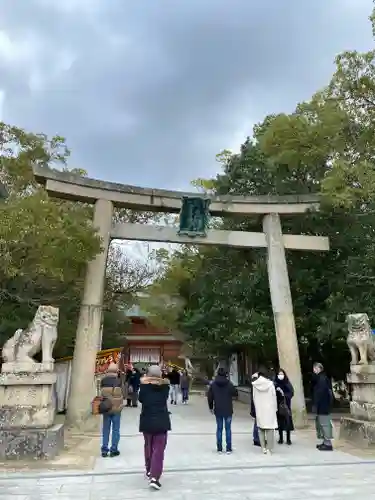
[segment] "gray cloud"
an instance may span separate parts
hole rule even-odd
[[[65,135],[72,152],[72,166],[86,168],[91,176],[126,183],[157,187],[186,188],[191,179],[210,175],[216,169],[215,154],[225,147],[240,146],[233,141],[251,132],[249,124],[272,112],[292,109],[296,102],[306,98],[329,80],[335,54],[347,49],[367,50],[371,45],[371,26],[367,19],[372,7],[372,0],[316,0],[312,2],[297,0],[165,0],[134,2],[127,0],[66,0],[62,3],[43,0],[2,0],[0,7],[0,91],[5,92],[2,119],[37,132]]]

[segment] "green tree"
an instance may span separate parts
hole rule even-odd
[[[5,203],[0,204],[0,297],[2,314],[0,321],[0,343],[13,334],[16,328],[26,327],[40,303],[53,303],[61,308],[60,328],[63,333],[60,340],[65,342],[65,333],[80,292],[79,284],[83,275],[87,261],[95,256],[100,249],[100,241],[90,223],[90,209],[84,206],[50,199],[42,188],[35,183],[32,170],[35,165],[47,167],[65,168],[69,152],[62,137],[56,137],[49,139],[44,135],[36,135],[0,122],[0,179],[6,186],[9,196]]]
[[[302,364],[305,372],[310,371],[312,361],[318,359],[325,362],[335,377],[343,378],[348,368],[345,317],[350,312],[367,311],[371,318],[375,318],[375,293],[372,288],[375,278],[374,239],[375,213],[373,200],[375,187],[374,151],[375,145],[375,73],[374,50],[363,54],[349,50],[336,58],[336,70],[327,87],[316,93],[310,101],[300,103],[292,114],[270,115],[254,127],[253,136],[245,141],[237,155],[224,150],[218,157],[223,172],[214,179],[198,179],[192,184],[200,190],[221,195],[320,194],[322,203],[320,212],[291,216],[282,216],[283,233],[325,235],[330,238],[330,252],[310,252],[287,251],[287,257]],[[177,319],[184,332],[205,349],[217,353],[234,349],[241,345],[250,346],[264,358],[276,360],[276,349],[264,251],[256,249],[200,249],[195,257],[199,263],[199,270],[186,279],[176,276],[177,288],[185,301]],[[262,231],[261,216],[235,217],[218,221],[217,226],[228,230]],[[375,10],[370,20],[375,25]],[[177,265],[172,257],[170,267]],[[172,274],[166,271],[165,279]]]
[[[322,195],[327,202],[336,206],[349,208],[354,207],[373,209],[373,201],[375,190],[374,160],[375,150],[375,49],[367,52],[345,51],[336,57],[336,69],[328,85],[313,96],[311,100],[300,104],[291,115],[282,114],[270,117],[263,130],[259,130],[257,135],[263,152],[276,163],[283,163],[290,169],[295,169],[298,175],[310,174],[317,168],[324,173],[324,178],[320,179]],[[374,34],[375,32],[375,9],[370,17]]]
[[[318,359],[325,361],[337,378],[342,378],[348,366],[348,351],[346,345],[345,315],[350,312],[364,310],[372,312],[375,296],[369,289],[374,273],[372,231],[373,217],[363,217],[355,211],[327,206],[318,213],[282,217],[283,231],[287,233],[328,235],[331,243],[331,252],[310,252],[288,251],[287,258],[302,362],[305,373],[310,371],[312,361]],[[178,293],[183,299],[183,310],[178,311],[177,320],[180,328],[188,337],[188,342],[193,342],[203,351],[213,354],[222,355],[240,347],[250,348],[261,360],[277,363],[277,355],[265,257],[265,251],[261,249],[200,248],[194,254],[194,260],[200,263],[192,268],[190,261],[185,261],[189,272],[176,274],[176,256],[171,257],[167,270],[158,286]],[[275,160],[266,156],[261,149],[258,141],[248,139],[242,146],[239,155],[226,156],[222,174],[215,179],[216,193],[241,195],[288,194],[319,192],[325,168],[322,163],[321,172],[316,168],[308,180],[286,164],[277,165]],[[222,222],[222,229],[261,231],[261,220],[258,216],[231,218]],[[172,286],[162,287],[172,277]],[[266,129],[261,124],[255,131]],[[180,258],[178,264],[185,262]]]
[[[84,177],[87,173],[81,169],[67,169],[69,151],[62,137],[49,138],[45,135],[28,133],[19,128],[0,123],[0,181],[4,183],[10,197],[0,205],[0,345],[19,328],[25,328],[33,317],[36,309],[42,303],[50,303],[60,308],[59,335],[55,350],[56,357],[72,354],[81,297],[87,262],[99,252],[101,243],[91,223],[93,213],[92,206],[50,198],[42,187],[37,184],[33,176],[33,166],[40,166],[59,169]],[[149,263],[135,263],[122,252],[114,251],[112,246],[109,254],[104,309],[104,328],[103,343],[109,347],[118,346],[121,338],[120,332],[126,332],[127,324],[124,311],[132,293],[149,284],[147,280],[152,278]],[[139,214],[124,210],[116,210],[115,222],[130,221],[145,222],[154,214]]]
[[[175,333],[179,332],[180,324],[179,320],[184,306],[184,284],[189,284],[197,273],[199,268],[199,254],[195,246],[182,245],[178,250],[169,251],[163,247],[155,251],[153,257],[157,270],[157,274],[145,291],[146,292],[139,300],[142,309],[147,311],[151,322],[156,326],[169,329]]]
[[[102,345],[103,349],[123,346],[126,338],[126,334],[129,330],[130,324],[126,315],[126,311],[139,301],[138,297],[139,293],[147,290],[151,283],[158,278],[159,270],[159,266],[154,254],[150,253],[144,258],[135,258],[120,245],[116,243],[112,243],[109,250],[106,277],[106,284],[104,296],[103,333]]]

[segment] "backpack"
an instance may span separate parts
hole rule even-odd
[[[107,413],[111,411],[112,407],[112,399],[109,397],[105,397],[101,395],[97,395],[93,400],[91,405],[92,407],[92,414],[95,415],[102,415]],[[114,387],[112,390],[112,395],[114,392]]]

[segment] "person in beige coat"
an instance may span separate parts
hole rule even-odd
[[[261,370],[252,377],[253,401],[255,408],[257,425],[259,430],[259,438],[263,453],[267,454],[272,452],[274,445],[274,440],[275,430],[278,426],[277,421],[277,403],[276,392],[274,384],[266,375],[265,370]]]

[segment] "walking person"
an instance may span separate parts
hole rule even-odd
[[[232,435],[231,428],[233,412],[233,399],[238,396],[238,391],[230,381],[224,368],[220,367],[217,372],[217,375],[209,387],[207,395],[208,403],[210,411],[215,415],[217,427],[216,432],[217,453],[222,453],[223,449],[222,442],[223,432],[223,428],[225,428],[226,445],[226,451],[228,454],[232,453]]]
[[[262,447],[261,446],[259,435],[259,430],[257,424],[256,418],[255,417],[253,428],[253,445],[258,447]]]
[[[179,388],[180,384],[180,375],[177,369],[173,368],[171,372],[168,375],[168,376],[170,383],[170,390],[171,404],[177,405]]]
[[[180,386],[182,397],[182,402],[183,404],[187,404],[189,399],[190,377],[188,373],[187,370],[184,370],[180,378]]]
[[[286,444],[291,446],[291,433],[294,429],[294,427],[291,409],[291,401],[294,395],[294,389],[286,373],[283,369],[280,369],[275,379],[275,384],[277,400],[277,418],[279,437],[278,444],[283,444],[284,440],[283,438],[284,431],[286,434]]]
[[[141,380],[141,384],[139,394],[139,400],[142,405],[140,416],[139,431],[144,435],[144,452],[146,475],[149,480],[149,487],[158,491],[161,487],[160,479],[163,471],[164,454],[167,442],[167,434],[171,429],[170,415],[168,409],[167,403],[169,394],[169,380],[166,378],[163,379],[161,370],[158,365],[151,365],[148,369],[147,373]]]
[[[251,391],[250,398],[251,396],[250,403],[250,414],[253,418],[254,419],[253,430],[253,445],[259,447],[261,446],[259,438],[259,430],[257,425],[256,416],[256,412],[253,398],[253,394],[252,385],[251,387]],[[255,380],[259,376],[256,374],[252,376],[252,381]]]
[[[253,400],[256,414],[256,418],[259,434],[259,439],[264,454],[268,454],[272,453],[274,445],[274,438],[275,430],[277,427],[277,419],[276,415],[277,407],[276,390],[274,384],[266,375],[267,371],[263,368],[252,378]]]
[[[123,401],[123,393],[121,385],[121,378],[118,377],[118,365],[112,362],[108,367],[106,376],[103,377],[101,381],[101,396],[110,401],[110,411],[103,413],[102,430],[102,441],[101,454],[103,458],[108,456],[115,457],[120,455],[118,448],[120,436],[121,412],[124,406]],[[111,436],[111,445],[109,449],[110,434]]]
[[[332,451],[333,427],[331,416],[331,412],[333,401],[333,392],[330,380],[329,380],[324,371],[324,366],[320,363],[314,363],[313,368],[313,410],[316,414],[316,420],[315,418],[317,438],[322,439],[322,443],[317,445],[317,449],[321,451]]]

